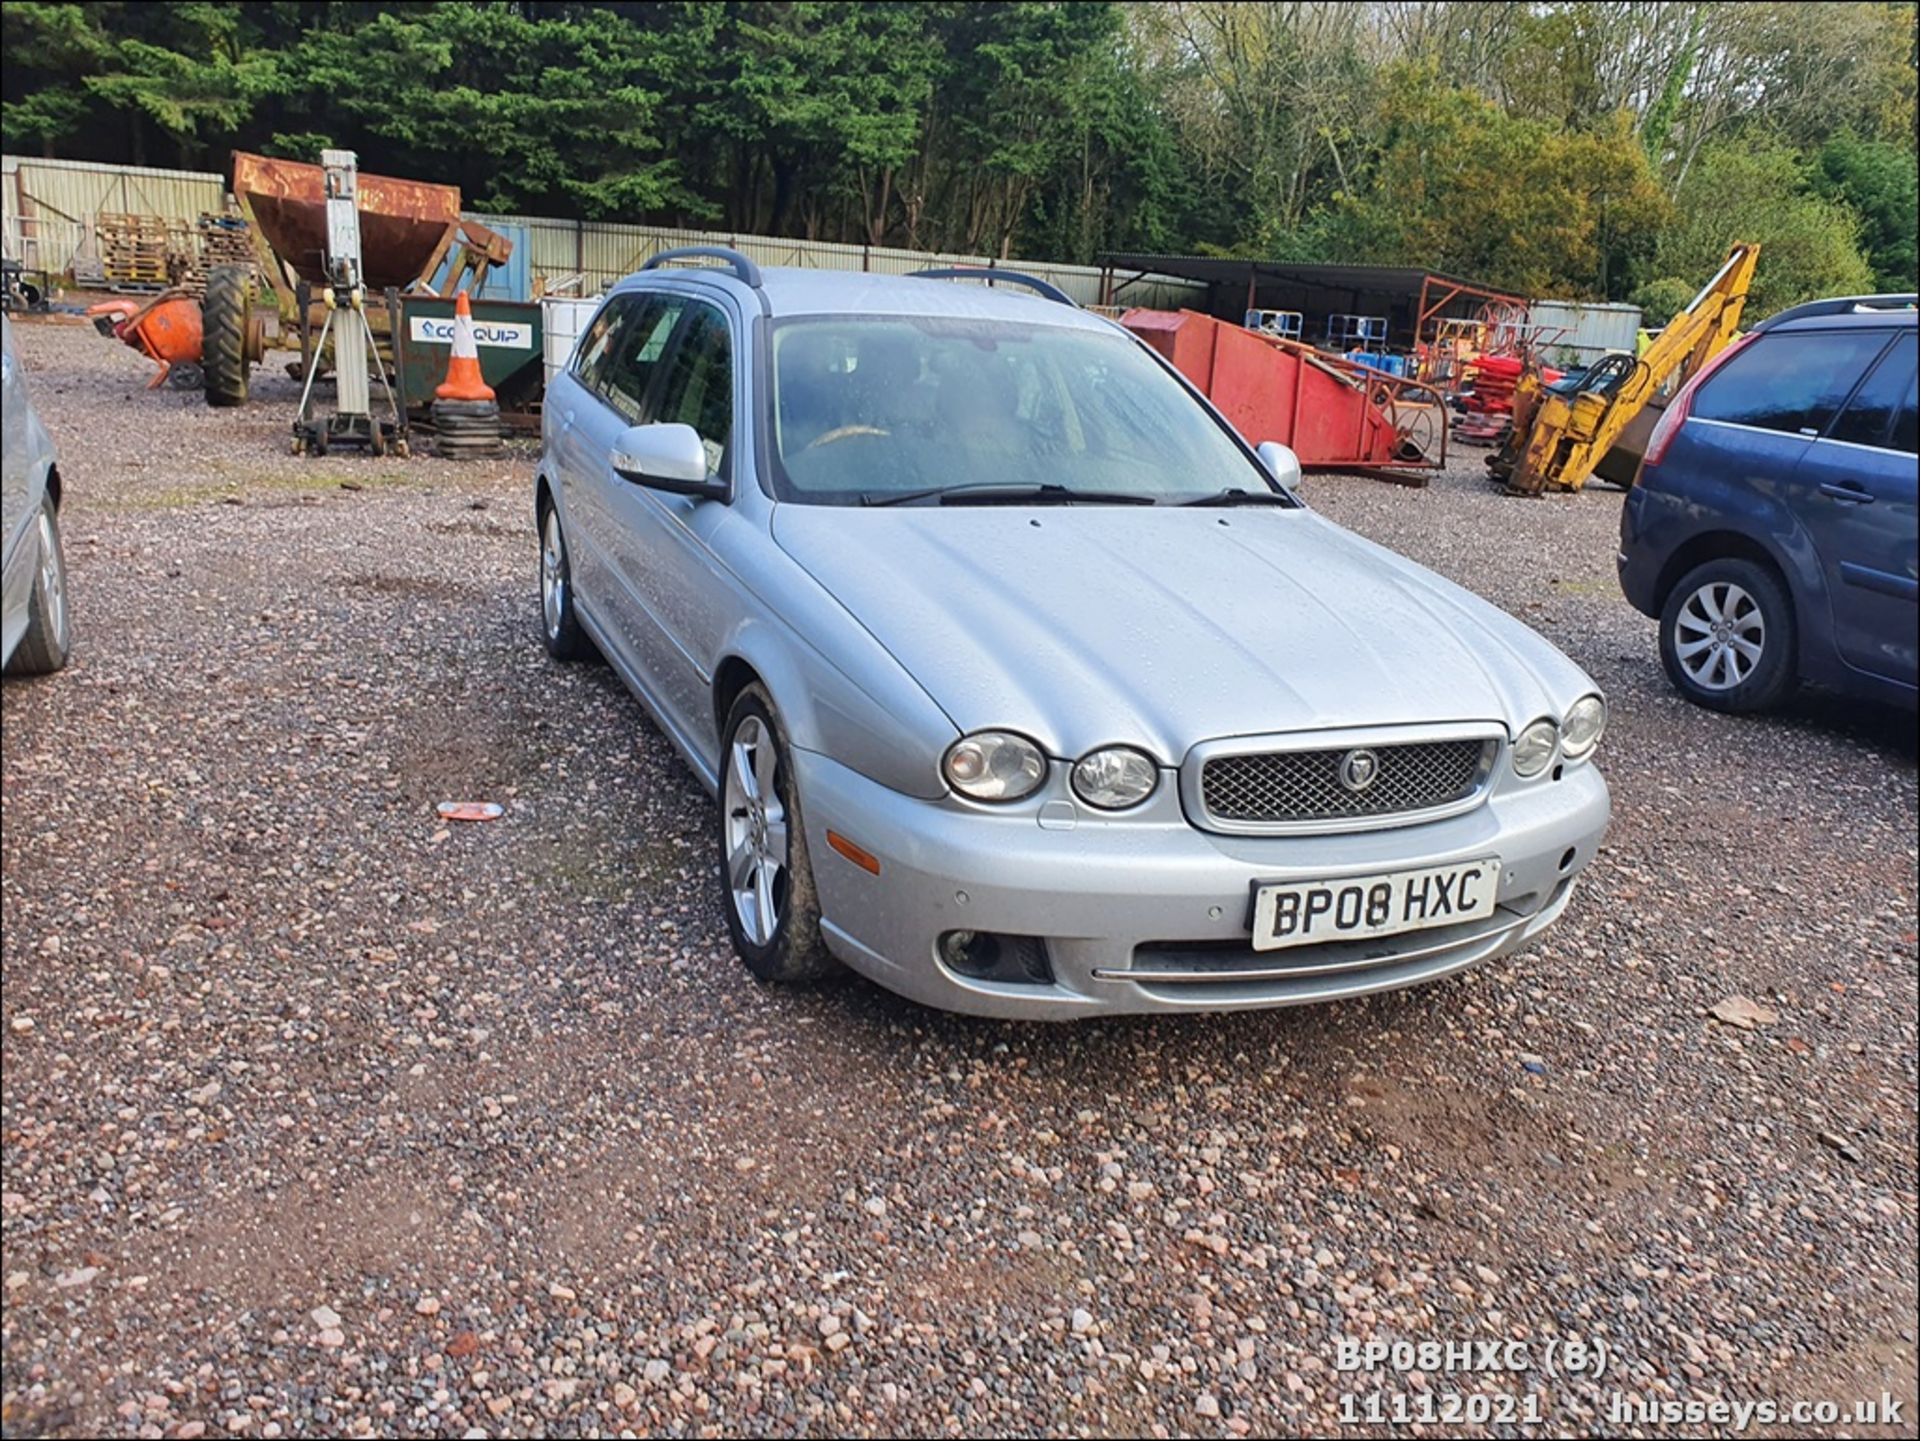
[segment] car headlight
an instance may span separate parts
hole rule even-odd
[[[999,731],[981,731],[961,738],[948,749],[941,765],[947,784],[972,799],[994,802],[1015,801],[1035,792],[1047,775],[1047,761],[1037,745],[1020,735]]]
[[[1581,697],[1566,713],[1561,725],[1562,745],[1565,755],[1571,759],[1581,758],[1592,752],[1604,733],[1607,715],[1605,702],[1598,694]]]
[[[1152,794],[1158,782],[1159,770],[1152,759],[1139,751],[1125,746],[1111,746],[1091,752],[1078,761],[1071,771],[1072,790],[1082,800],[1099,809],[1118,810],[1138,804]]]
[[[1538,775],[1550,764],[1554,755],[1558,736],[1555,724],[1551,719],[1540,719],[1527,726],[1514,741],[1512,749],[1512,764],[1516,774],[1526,778]]]

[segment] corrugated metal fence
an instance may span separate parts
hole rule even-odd
[[[659,227],[568,221],[534,217],[474,214],[482,223],[528,237],[533,272],[552,286],[578,275],[587,294],[636,270],[656,253],[684,245],[719,245],[734,248],[763,266],[789,266],[902,275],[932,265],[1004,266],[1050,281],[1082,304],[1099,303],[1102,271],[1097,267],[1024,260],[995,261],[984,256]],[[1130,286],[1126,299],[1133,305],[1172,306],[1205,302],[1206,286],[1162,276]]]
[[[553,290],[578,276],[579,293],[590,294],[634,270],[659,251],[686,245],[719,244],[737,248],[761,264],[898,274],[935,264],[1003,265],[1047,279],[1085,305],[1098,303],[1102,272],[1095,267],[1020,260],[990,262],[989,257],[645,226],[470,213],[474,219],[509,233],[527,252],[528,279]],[[3,193],[5,253],[31,270],[59,274],[93,259],[94,217],[103,211],[148,214],[191,225],[202,214],[226,210],[226,180],[221,175],[35,158],[5,155]],[[1204,302],[1205,286],[1169,277],[1136,282],[1126,292],[1129,304],[1173,307]]]
[[[1610,351],[1634,353],[1643,312],[1636,306],[1614,303],[1586,303],[1536,300],[1531,306],[1530,319],[1539,336],[1543,352],[1553,363],[1580,366],[1590,365]]]
[[[0,158],[0,179],[3,183],[5,252],[30,270],[58,273],[72,269],[75,259],[93,260],[94,218],[102,213],[153,215],[191,226],[202,213],[223,214],[226,209],[226,185],[219,175],[133,166],[117,166],[7,155]]]

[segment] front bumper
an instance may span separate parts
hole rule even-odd
[[[903,796],[818,753],[797,751],[794,758],[826,941],[843,962],[885,987],[928,1005],[973,1014],[1026,1019],[1068,1019],[1085,1015],[1247,1009],[1331,1000],[1418,984],[1510,952],[1550,925],[1567,904],[1574,877],[1591,861],[1606,830],[1611,807],[1605,781],[1591,764],[1568,766],[1561,777],[1498,793],[1467,814],[1405,828],[1337,835],[1250,837],[1209,834],[1187,825],[1102,820],[1083,810],[1071,828]],[[1501,902],[1491,919],[1351,943],[1255,953],[1250,946],[1248,902],[1252,882],[1320,880],[1469,861],[1492,855],[1502,861]],[[937,939],[952,929],[1044,937],[1054,977],[1052,985],[981,981],[950,970],[937,956]],[[846,860],[826,844],[829,827],[880,859],[877,877]]]

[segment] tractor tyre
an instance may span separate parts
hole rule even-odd
[[[249,329],[251,320],[252,282],[246,266],[221,266],[210,269],[202,307],[203,357],[206,402],[212,407],[242,406],[248,398],[251,357],[249,353]]]

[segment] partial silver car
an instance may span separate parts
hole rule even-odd
[[[8,318],[0,317],[4,332],[4,602],[0,609],[0,663],[9,674],[46,674],[61,669],[70,657],[71,639],[63,557],[58,524],[60,485],[53,444],[32,406]]]
[[[605,655],[718,798],[714,845],[735,950],[763,980],[806,981],[840,962],[915,1000],[964,1012],[1030,1018],[1275,1006],[1362,994],[1429,980],[1514,949],[1555,921],[1606,830],[1609,793],[1592,760],[1606,713],[1594,683],[1542,637],[1471,594],[1319,517],[1294,495],[1299,465],[1281,446],[1252,451],[1183,379],[1119,327],[1055,298],[940,279],[767,269],[726,251],[661,259],[614,288],[548,391],[535,497],[543,637],[562,660]]]

